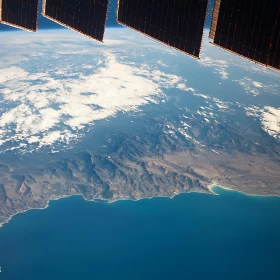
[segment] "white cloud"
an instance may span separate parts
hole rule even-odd
[[[262,88],[263,87],[261,83],[259,82],[253,81],[252,83],[254,87],[258,88]]]
[[[262,83],[258,81],[256,81],[248,77],[244,77],[243,79],[239,80],[234,80],[232,81],[237,83],[244,88],[245,92],[253,95],[256,96],[260,94],[280,95],[279,83],[268,81],[266,83]]]
[[[12,67],[1,69],[0,70],[0,83],[4,83],[8,81],[19,79],[25,77],[29,74],[22,69],[18,67],[12,66]]]
[[[192,88],[189,88],[185,85],[187,84],[182,83],[180,84],[179,85],[178,83],[177,88],[184,91],[189,91],[194,92],[196,91]]]
[[[255,96],[259,95],[260,93],[259,89],[263,88],[263,86],[260,82],[254,81],[248,77],[246,77],[240,80],[234,80],[232,81],[236,82],[243,87],[246,93],[249,93]]]
[[[266,106],[264,111],[262,114],[261,118],[263,129],[270,135],[276,138],[279,138],[280,140],[280,108],[277,109],[273,107],[267,106]]]
[[[247,116],[251,116],[257,118],[259,118],[263,129],[265,131],[272,137],[280,139],[280,108],[276,108],[269,106],[265,106],[263,109],[256,106],[253,106],[245,108]]]
[[[53,131],[43,137],[40,142],[40,146],[50,145],[62,138],[61,136],[61,132],[59,131]]]
[[[203,98],[204,99],[210,99],[210,97],[206,95],[202,94],[194,94],[194,96],[198,96]]]
[[[220,100],[217,98],[213,98],[212,100],[214,101],[216,106],[221,110],[228,109],[229,107],[227,104],[227,102],[224,102]]]
[[[135,111],[141,106],[151,102],[155,103],[159,102],[159,97],[165,98],[162,89],[171,88],[176,88],[187,91],[195,91],[186,86],[186,82],[179,76],[167,74],[157,69],[153,70],[143,66],[139,68],[134,65],[129,65],[118,62],[114,54],[110,53],[102,53],[104,58],[103,66],[92,69],[85,64],[81,67],[90,73],[77,72],[74,76],[70,63],[59,70],[61,77],[57,77],[57,71],[50,69],[44,73],[29,73],[20,68],[14,67],[3,69],[0,73],[0,79],[4,82],[0,94],[1,98],[0,103],[8,103],[9,107],[4,106],[5,110],[0,117],[0,144],[12,140],[18,142],[18,147],[23,141],[40,146],[51,145],[57,141],[64,143],[77,138],[70,132],[75,130],[79,136],[83,132],[77,132],[95,121],[115,116],[120,111],[124,112]],[[9,76],[3,73],[10,73]]]
[[[248,116],[259,117],[260,115],[263,111],[263,110],[256,106],[253,106],[245,108],[246,112],[247,117]]]

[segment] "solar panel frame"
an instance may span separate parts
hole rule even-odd
[[[36,32],[38,29],[38,16],[39,0],[0,0],[0,23],[7,25],[27,31],[32,32]],[[16,21],[20,19],[21,23]],[[23,26],[23,20],[26,23]],[[4,12],[7,8],[8,12]]]
[[[279,71],[280,69],[280,29],[280,0],[274,0],[216,0],[214,5],[212,21],[209,36],[213,40],[212,44],[244,58],[267,67],[273,68]],[[218,6],[218,11],[216,10]]]
[[[209,0],[133,0],[118,0],[117,21],[119,24],[129,28],[164,45],[172,48],[198,59],[200,53],[204,31],[204,26],[209,4]],[[174,20],[167,21],[168,18],[173,18]],[[191,43],[187,44],[187,43],[191,38]],[[151,8],[150,10],[147,3],[149,3]],[[123,8],[127,4],[127,9]],[[172,32],[176,28],[176,32]],[[187,19],[187,22],[183,21]],[[145,9],[143,8],[147,5]]]
[[[214,4],[213,10],[212,13],[212,17],[210,29],[209,36],[209,38],[214,39],[216,31],[217,23],[218,21],[220,8],[221,0],[216,0]]]
[[[76,32],[81,34],[87,38],[96,40],[100,42],[103,42],[108,11],[109,4],[109,0],[43,0],[42,5],[42,15],[47,18],[55,22]],[[85,32],[83,29],[87,26],[87,31],[89,30],[89,23],[90,19],[92,24],[96,24],[102,27],[98,31],[97,27],[91,29],[93,32]],[[56,18],[50,14],[50,9],[55,9]],[[97,17],[102,13],[102,18],[101,20]],[[86,19],[80,20],[82,14]],[[96,9],[92,9],[93,5],[97,5]],[[104,6],[103,11],[99,6]],[[75,5],[79,2],[79,8]],[[65,9],[59,9],[62,5]],[[92,10],[93,14],[90,14],[89,10]],[[74,14],[78,11],[77,15]],[[55,3],[58,5],[53,5]]]

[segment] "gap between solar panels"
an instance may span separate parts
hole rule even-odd
[[[0,22],[4,24],[8,25],[28,31],[36,32],[38,28],[38,10],[39,0],[0,0]]]
[[[117,22],[120,24],[130,28],[171,47],[196,58],[199,58],[203,35],[203,31],[207,12],[208,0],[118,0]]]
[[[212,17],[211,29],[209,36],[213,40],[213,44],[237,55],[241,56],[259,64],[278,70],[280,70],[280,0],[216,0],[214,6]]]
[[[69,28],[77,32],[82,34],[87,37],[93,39],[103,42],[104,35],[107,16],[109,3],[109,0],[43,0],[42,13],[43,16],[59,24]]]

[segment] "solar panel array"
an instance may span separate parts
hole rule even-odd
[[[38,4],[39,0],[0,0],[0,22],[5,24],[26,30],[31,31],[36,31],[38,26]]]
[[[142,33],[154,39],[195,57],[199,57],[202,41],[204,24],[208,5],[208,0],[127,0],[119,0],[118,7],[118,21],[119,23]]]
[[[103,41],[104,34],[108,8],[109,0],[43,0],[43,8],[42,15],[62,25],[72,29],[90,38],[95,39],[99,41]]]
[[[255,62],[280,70],[280,0],[216,0],[215,6],[213,11],[213,15],[210,36],[214,39],[213,43],[225,49],[247,58]]]

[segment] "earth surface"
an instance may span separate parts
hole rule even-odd
[[[72,195],[82,195],[87,200],[102,199],[113,201],[123,199],[137,199],[156,196],[173,196],[182,192],[211,192],[210,185],[217,184],[250,194],[267,195],[280,195],[280,92],[279,73],[233,55],[209,44],[206,30],[200,60],[196,60],[124,28],[107,29],[104,44],[99,44],[67,30],[42,31],[35,35],[21,32],[4,33],[0,35],[0,209],[0,224],[6,223],[14,214],[33,208],[45,208],[49,201]]]

